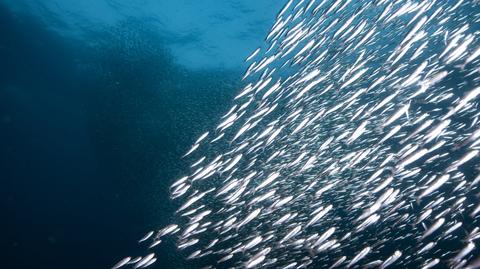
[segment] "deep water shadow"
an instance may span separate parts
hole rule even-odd
[[[67,39],[50,30],[36,19],[24,14],[14,15],[0,5],[0,58],[3,62],[0,66],[0,167],[5,188],[0,193],[6,216],[3,229],[6,233],[2,244],[2,259],[6,268],[108,268],[121,257],[135,253],[136,241],[148,229],[158,228],[170,222],[173,210],[168,195],[168,184],[181,174],[186,164],[179,158],[201,132],[209,128],[228,107],[236,90],[239,74],[220,70],[190,71],[178,65],[165,48],[154,27],[137,19],[128,19],[111,28],[83,27],[92,29],[80,40]],[[167,241],[166,252],[160,252],[158,268],[186,267]]]

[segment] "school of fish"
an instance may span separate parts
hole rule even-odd
[[[289,0],[278,14],[263,44],[245,60],[250,64],[243,78],[244,84],[226,114],[222,116],[216,128],[202,134],[183,157],[192,162],[191,171],[171,185],[171,198],[178,206],[175,223],[156,231],[150,231],[139,241],[148,252],[146,256],[121,259],[113,268],[145,268],[155,263],[163,240],[172,240],[188,260],[193,260],[204,268],[480,268],[480,188],[480,6],[477,1],[459,0],[308,0]]]

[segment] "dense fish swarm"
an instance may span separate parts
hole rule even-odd
[[[290,0],[279,13],[263,44],[245,60],[251,63],[244,76],[246,86],[237,95],[231,109],[224,115],[215,129],[201,135],[184,157],[192,159],[191,172],[171,185],[171,198],[178,204],[176,223],[147,234],[140,241],[152,250],[148,256],[122,259],[114,268],[128,265],[143,269],[155,262],[154,248],[166,237],[171,237],[185,256],[208,268],[332,268],[336,267],[381,268],[480,268],[478,241],[480,237],[480,160],[480,82],[479,6],[475,1],[405,0],[379,0],[375,1],[327,0],[296,1]]]

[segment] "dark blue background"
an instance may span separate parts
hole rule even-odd
[[[149,229],[160,228],[170,222],[174,206],[168,198],[168,185],[183,173],[187,164],[179,158],[199,135],[212,126],[229,107],[233,96],[240,86],[241,68],[224,69],[220,68],[196,69],[183,66],[174,59],[164,40],[151,25],[136,17],[128,17],[111,26],[83,32],[84,42],[67,37],[52,29],[45,21],[27,13],[14,13],[0,2],[0,174],[1,180],[0,195],[2,210],[1,268],[108,268],[125,255],[145,254],[136,247],[136,241]],[[184,264],[168,241],[158,256],[157,268],[180,268]]]

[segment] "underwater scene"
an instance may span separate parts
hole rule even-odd
[[[1,169],[5,187],[1,188],[5,233],[2,249],[5,268],[423,268],[480,268],[480,2],[475,0],[227,0],[223,1],[109,0],[4,0],[0,2],[0,117]]]

